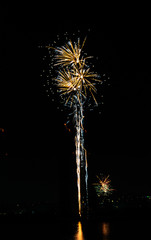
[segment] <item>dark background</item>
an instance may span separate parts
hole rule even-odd
[[[150,137],[151,133],[150,122],[151,87],[150,78],[150,42],[149,17],[146,6],[132,9],[132,6],[116,6],[109,8],[96,5],[90,6],[86,5],[79,9],[79,15],[75,6],[68,6],[59,4],[47,6],[39,4],[35,6],[17,5],[12,4],[1,6],[1,43],[0,56],[1,60],[0,75],[0,101],[1,105],[0,118],[0,127],[5,128],[5,134],[1,134],[1,152],[7,152],[8,156],[0,160],[0,177],[1,199],[5,201],[48,200],[57,205],[68,204],[75,198],[76,186],[76,171],[74,151],[74,132],[69,133],[64,126],[66,119],[66,112],[57,111],[57,103],[53,102],[48,98],[40,78],[41,62],[41,51],[38,46],[54,40],[57,34],[72,33],[78,30],[83,34],[90,30],[87,49],[88,54],[98,56],[100,60],[100,70],[97,65],[97,71],[104,72],[111,76],[110,85],[103,90],[104,104],[99,115],[100,110],[88,113],[86,109],[85,127],[87,131],[85,138],[88,153],[89,173],[89,185],[95,180],[95,175],[99,173],[110,174],[113,188],[120,192],[139,194],[150,194],[150,159],[151,155],[150,146]]]

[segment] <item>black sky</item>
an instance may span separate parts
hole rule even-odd
[[[122,6],[119,12],[98,10],[96,6],[88,11],[82,18],[76,20],[74,11],[68,16],[64,17],[62,5],[59,9],[51,5],[48,9],[43,6],[13,6],[3,6],[1,17],[1,97],[1,116],[0,121],[1,125],[6,131],[7,138],[6,143],[6,148],[9,156],[6,162],[0,162],[4,169],[1,184],[6,198],[15,195],[11,198],[37,198],[51,199],[54,195],[53,202],[62,199],[63,189],[67,185],[65,192],[69,196],[75,179],[74,146],[73,133],[68,133],[64,126],[66,114],[58,111],[55,104],[46,95],[40,79],[41,56],[37,45],[54,40],[55,34],[71,33],[79,29],[83,35],[90,28],[90,45],[87,49],[94,55],[101,59],[101,71],[109,73],[111,77],[110,86],[106,87],[103,93],[104,97],[104,105],[100,115],[97,111],[86,114],[85,124],[87,131],[85,138],[89,159],[90,180],[94,178],[95,174],[102,171],[110,175],[116,188],[125,192],[150,193],[151,184],[149,167],[151,154],[150,147],[150,135],[151,131],[150,124],[151,87],[150,78],[150,43],[149,20],[146,12],[134,12],[130,7],[128,12],[123,12]],[[51,189],[51,194],[46,191]],[[92,10],[92,15],[88,14]],[[18,189],[22,189],[20,194]]]

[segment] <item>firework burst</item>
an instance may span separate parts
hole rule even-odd
[[[71,70],[70,71],[67,67],[66,69],[60,70],[56,79],[55,80],[57,83],[57,85],[60,90],[61,95],[66,95],[67,97],[67,99],[66,104],[70,99],[72,104],[73,96],[75,93],[78,97],[81,94],[85,100],[87,97],[87,92],[88,90],[91,94],[96,104],[97,104],[97,101],[94,95],[97,91],[95,85],[94,81],[98,81],[101,82],[98,79],[98,75],[91,71],[90,73],[90,68],[86,69],[80,69],[74,68]]]
[[[83,113],[84,107],[84,102],[86,101],[88,93],[89,92],[97,105],[96,99],[94,95],[96,92],[95,82],[100,81],[98,74],[90,70],[90,67],[86,63],[87,59],[92,57],[86,57],[82,54],[82,50],[84,46],[86,39],[86,37],[80,46],[80,39],[73,44],[71,40],[68,43],[61,47],[54,48],[54,67],[58,67],[57,75],[55,79],[56,83],[61,95],[64,96],[65,104],[70,104],[73,108],[76,132],[75,141],[76,153],[77,175],[78,198],[79,208],[79,214],[81,217],[81,213],[84,212],[84,205],[88,205],[88,170],[86,155],[86,151],[84,147],[84,134],[83,121],[84,117]]]
[[[86,58],[83,58],[81,55],[82,50],[84,46],[86,39],[86,37],[83,42],[82,46],[80,46],[80,39],[78,39],[77,44],[75,41],[74,45],[70,39],[69,41],[65,46],[54,48],[56,53],[54,59],[56,61],[55,66],[60,65],[63,67],[74,65],[78,65],[82,68],[85,63]]]
[[[70,106],[73,106],[74,117],[75,121],[76,134],[75,139],[76,154],[77,174],[78,199],[79,209],[79,215],[81,216],[82,211],[84,211],[84,205],[86,204],[88,208],[88,179],[87,160],[85,157],[84,142],[84,138],[83,117],[84,119],[83,110],[83,104],[87,97],[87,91],[88,89],[96,103],[96,101],[93,92],[96,92],[94,81],[98,79],[98,75],[90,70],[86,63],[86,57],[82,56],[82,50],[84,46],[86,38],[85,39],[80,47],[80,39],[73,44],[71,40],[66,45],[62,47],[58,47],[54,49],[55,51],[54,59],[55,63],[54,66],[59,66],[59,70],[57,76],[55,80],[62,96],[66,98],[65,104],[70,103]],[[82,207],[82,202],[84,203]],[[86,178],[83,180],[81,179]]]
[[[102,195],[107,195],[111,193],[114,189],[112,189],[110,184],[111,180],[109,179],[109,175],[106,177],[102,177],[102,178],[97,176],[98,182],[93,184],[94,186],[95,184],[95,189],[98,197],[100,197]]]
[[[71,40],[65,46],[61,47],[54,48],[55,51],[54,60],[55,61],[54,66],[58,66],[61,68],[58,72],[58,74],[55,80],[57,83],[58,88],[60,89],[61,95],[66,95],[67,99],[66,104],[70,99],[72,103],[73,98],[72,96],[76,94],[78,96],[78,100],[80,94],[82,95],[85,100],[87,97],[87,91],[89,91],[93,98],[96,104],[97,104],[96,98],[95,98],[94,94],[97,91],[95,86],[96,82],[102,82],[99,78],[98,74],[90,70],[90,66],[89,68],[85,61],[89,58],[93,58],[91,56],[87,57],[82,56],[81,52],[84,46],[86,38],[83,42],[82,46],[80,46],[80,39],[78,39],[78,42],[73,44]]]
[[[84,147],[84,129],[83,125],[84,115],[84,108],[86,101],[90,99],[90,95],[97,106],[97,101],[95,95],[97,92],[96,84],[101,83],[100,77],[97,73],[93,71],[87,61],[93,56],[87,56],[83,51],[86,39],[86,37],[81,45],[79,37],[78,40],[74,42],[70,40],[64,45],[60,47],[55,47],[47,46],[50,53],[53,49],[53,55],[52,52],[50,54],[53,61],[52,65],[53,79],[62,99],[63,99],[66,106],[72,107],[72,111],[74,116],[75,129],[76,129],[75,139],[77,174],[78,201],[79,211],[79,215],[85,211],[84,209],[87,208],[88,210],[88,172],[87,153]]]

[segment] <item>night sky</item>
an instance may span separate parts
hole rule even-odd
[[[110,174],[113,188],[126,193],[151,194],[150,167],[151,152],[150,147],[151,123],[150,110],[151,103],[150,62],[150,35],[147,13],[143,15],[129,10],[125,13],[121,10],[110,14],[109,10],[97,12],[97,5],[94,9],[90,7],[82,18],[70,17],[76,13],[74,11],[64,17],[65,8],[52,6],[48,8],[40,6],[6,6],[1,8],[1,57],[0,78],[1,92],[0,97],[1,103],[0,126],[5,129],[5,137],[1,137],[1,151],[6,151],[8,155],[7,159],[0,160],[0,178],[1,198],[8,201],[29,200],[49,200],[53,203],[57,203],[72,199],[71,194],[76,187],[76,171],[74,150],[74,135],[72,129],[69,133],[64,126],[67,117],[66,112],[57,111],[57,103],[48,98],[40,78],[42,52],[37,46],[54,41],[57,34],[72,33],[78,30],[84,35],[90,28],[87,50],[88,54],[98,56],[100,60],[100,67],[97,63],[97,71],[110,74],[109,87],[107,83],[103,90],[104,104],[100,109],[91,112],[85,111],[85,128],[87,132],[85,136],[85,145],[88,152],[89,176],[90,185],[98,173]]]

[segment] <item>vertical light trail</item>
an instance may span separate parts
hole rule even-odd
[[[87,156],[87,152],[85,148],[85,177],[86,191],[86,199],[87,209],[88,207],[88,169]],[[88,212],[88,209],[87,210]]]
[[[76,103],[75,102],[74,111],[75,116],[76,132],[75,140],[76,152],[76,157],[77,173],[77,182],[78,194],[78,198],[79,212],[80,217],[81,215],[81,189],[80,172],[80,145],[81,145],[80,142],[80,117],[78,107]]]
[[[84,151],[84,135],[83,120],[84,116],[83,115],[83,105],[82,96],[83,95],[79,94],[79,104],[78,108],[79,107],[80,123],[80,162],[81,166],[80,167],[81,173],[80,178],[81,176],[81,206],[82,214],[84,213],[85,209],[85,179],[84,181],[85,177],[85,171],[84,164],[85,166]]]
[[[80,133],[81,149],[80,153],[81,153],[80,157],[81,165],[81,193],[82,209],[82,213],[84,213],[86,217],[87,215],[88,217],[88,174],[87,157],[87,152],[85,148],[84,147],[84,116],[83,101],[81,93],[79,98],[80,100],[79,106],[80,116],[81,125],[80,123]]]
[[[75,96],[74,100],[74,114],[75,124],[76,134],[75,138],[76,154],[77,175],[77,181],[78,195],[79,213],[80,217],[83,213],[87,215],[88,211],[88,174],[87,157],[87,153],[85,148],[84,147],[84,132],[83,121],[84,117],[83,112],[83,104],[82,97],[80,93],[77,93],[77,96]]]

